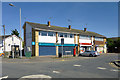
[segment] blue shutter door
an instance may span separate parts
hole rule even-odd
[[[56,47],[54,46],[40,46],[39,44],[39,56],[52,55],[56,55]]]

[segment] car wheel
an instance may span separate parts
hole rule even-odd
[[[97,55],[93,56],[96,57],[97,57]]]
[[[93,55],[91,54],[88,56],[93,57]]]
[[[82,56],[80,53],[79,56]]]

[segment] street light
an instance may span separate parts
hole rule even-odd
[[[3,25],[4,31],[4,55],[5,53],[5,25]]]
[[[21,37],[21,8],[19,8],[20,12],[20,39]],[[21,47],[21,39],[20,41],[20,58],[22,58],[22,54]],[[14,5],[10,3],[9,5],[13,7],[17,7],[15,6]]]

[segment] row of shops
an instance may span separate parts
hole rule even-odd
[[[74,48],[76,49],[76,53],[78,54],[88,50],[94,50],[99,52],[100,53],[106,53],[106,37],[97,33],[88,31],[87,31],[85,27],[84,30],[80,30],[72,29],[70,25],[67,27],[62,27],[54,26],[50,25],[50,22],[47,23],[49,24],[42,24],[29,22],[25,22],[24,27],[23,25],[24,31],[24,40],[25,44],[24,49],[26,51],[31,51],[33,56],[51,55],[55,55],[57,56],[61,53],[63,53],[65,55],[71,55],[73,54],[73,50]],[[61,44],[62,41],[60,40],[64,39],[64,44]]]

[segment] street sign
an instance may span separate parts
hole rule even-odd
[[[32,45],[35,45],[35,42],[32,42]]]

